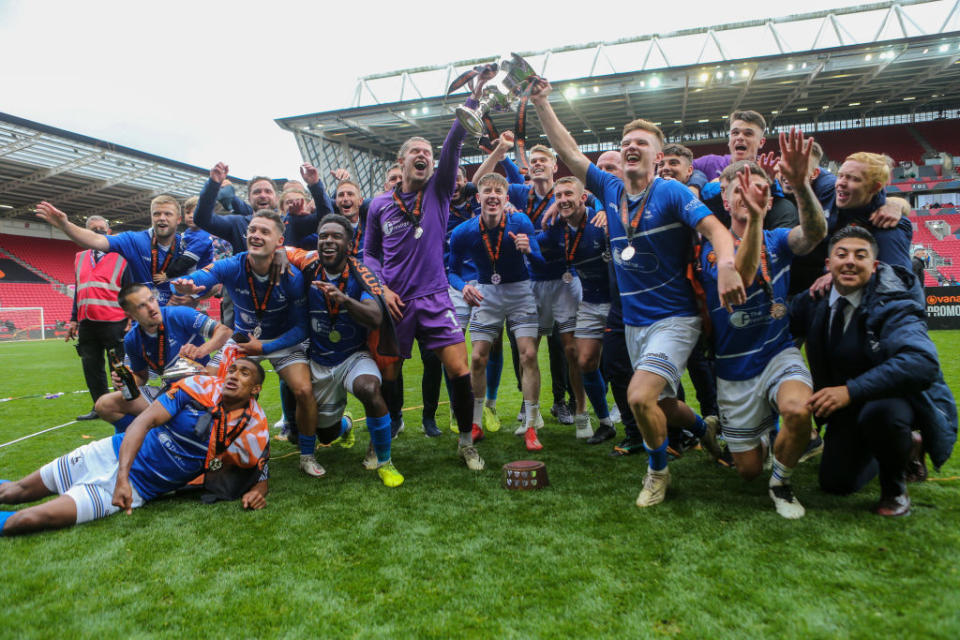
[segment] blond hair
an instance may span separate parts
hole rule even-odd
[[[876,190],[884,187],[888,182],[890,178],[890,170],[885,156],[880,154],[865,152],[857,152],[847,156],[844,162],[852,161],[864,164],[866,168],[864,172],[865,180],[870,183],[874,183],[877,185]]]
[[[499,186],[506,192],[509,188],[509,184],[503,176],[494,172],[483,175],[478,181],[477,184],[478,189],[488,183],[494,183],[494,186]]]
[[[160,205],[169,204],[173,204],[179,217],[181,214],[181,207],[179,201],[173,196],[166,194],[162,194],[152,199],[150,203],[150,211],[151,213]]]
[[[551,149],[541,144],[537,144],[532,147],[529,151],[531,155],[535,152],[539,152],[549,156],[556,162],[556,156],[555,152]]]
[[[636,130],[641,130],[646,131],[654,135],[658,142],[660,149],[662,149],[664,142],[664,137],[662,131],[658,126],[647,120],[643,119],[635,119],[625,125],[622,132],[622,136],[625,136],[629,133]]]

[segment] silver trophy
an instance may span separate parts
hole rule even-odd
[[[484,120],[489,112],[497,112],[516,111],[520,102],[521,94],[529,83],[530,79],[537,75],[529,63],[514,52],[510,58],[501,60],[497,66],[498,74],[485,85],[480,104],[475,108],[461,106],[456,109],[456,117],[464,128],[478,139],[484,135],[486,127]]]
[[[161,377],[164,383],[169,384],[181,379],[191,376],[206,373],[205,367],[199,363],[187,358],[180,356],[175,359],[172,363],[165,367]]]

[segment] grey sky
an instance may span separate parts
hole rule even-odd
[[[420,65],[439,64],[460,59],[647,34],[762,17],[742,13],[742,5],[719,2],[656,3],[636,1],[516,3],[499,1],[334,2],[312,3],[287,1],[210,3],[201,0],[156,2],[116,1],[53,2],[0,0],[0,58],[3,69],[0,111],[205,167],[221,160],[228,163],[233,174],[245,177],[255,174],[294,177],[300,157],[291,135],[278,129],[272,118],[349,107],[357,76]],[[807,0],[802,5],[777,1],[758,3],[768,17],[854,4],[846,0]],[[549,13],[534,20],[517,14],[519,7],[544,7]],[[416,6],[416,15],[403,9]]]

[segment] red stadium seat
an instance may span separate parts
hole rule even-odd
[[[10,253],[46,274],[53,279],[63,284],[74,284],[75,279],[74,268],[74,258],[76,253],[82,249],[71,241],[0,234],[0,248]]]

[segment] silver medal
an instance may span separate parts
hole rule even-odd
[[[419,226],[417,226],[415,230],[414,235],[415,239],[420,239],[423,234],[423,228]]]
[[[563,274],[562,278],[563,282],[568,284],[572,282],[574,278],[573,274],[568,271]]]
[[[626,261],[631,260],[634,256],[636,252],[634,246],[626,246],[621,253],[621,260]]]
[[[211,458],[208,469],[211,471],[219,471],[222,467],[222,461],[218,458]]]
[[[491,283],[495,285],[496,285],[500,284],[502,279],[499,273],[493,273],[491,276]]]
[[[611,252],[608,250],[604,250],[602,253],[602,258],[604,262],[609,263],[611,260]]]
[[[259,339],[260,336],[262,332],[262,329],[260,325],[257,325],[250,333],[251,336],[255,339]]]

